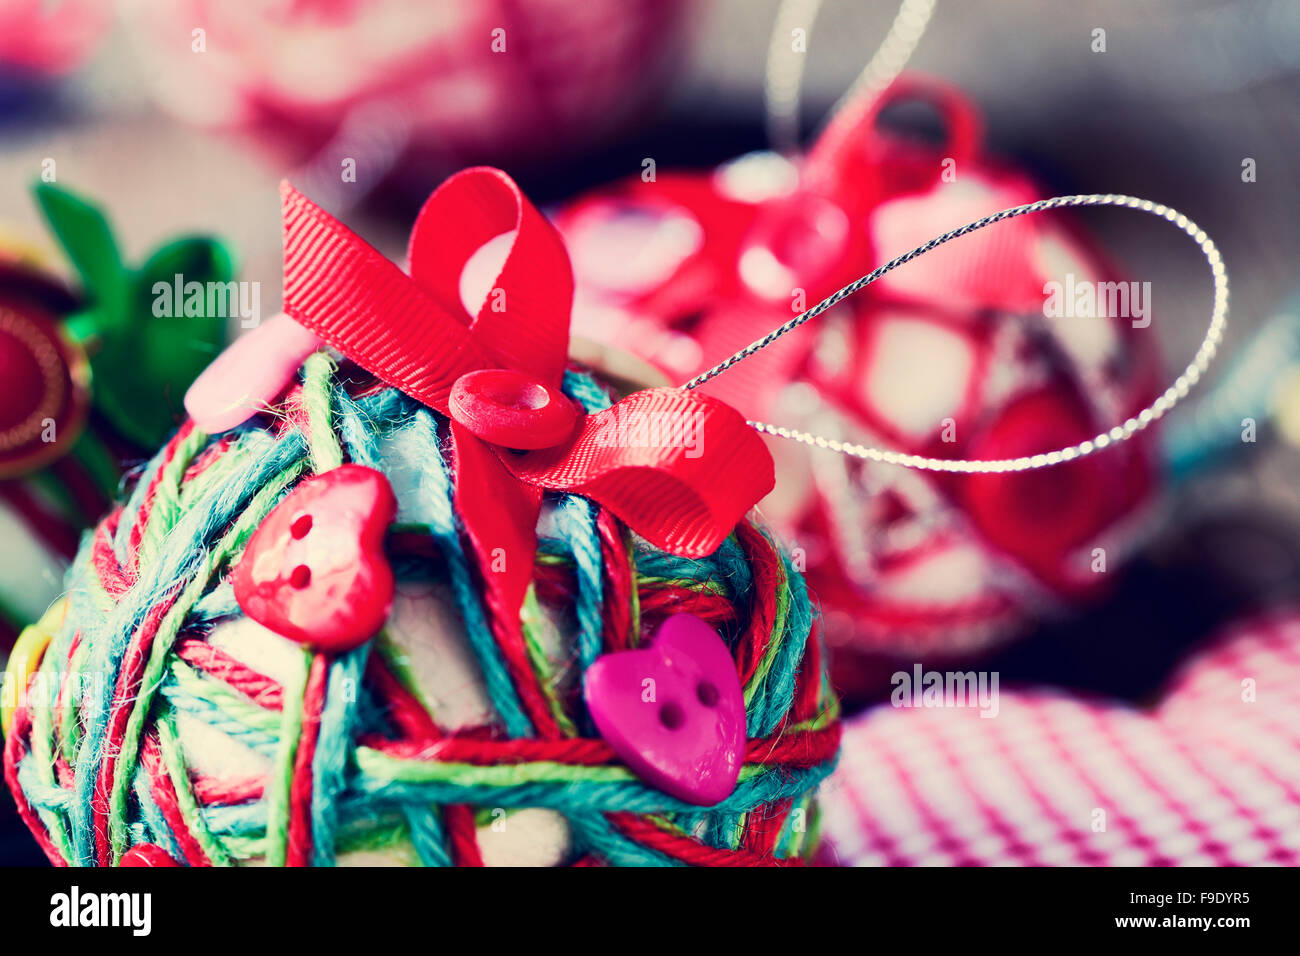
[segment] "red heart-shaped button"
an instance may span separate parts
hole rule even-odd
[[[360,465],[346,464],[301,483],[260,523],[231,577],[237,603],[249,617],[273,631],[320,651],[345,652],[370,639],[386,622],[394,592],[394,577],[383,550],[384,535],[396,512],[396,502],[386,477],[377,471]]]
[[[746,731],[744,701],[735,662],[726,644],[708,624],[691,614],[677,614],[665,621],[646,648],[602,655],[584,675],[584,699],[600,735],[629,767],[648,783],[670,795],[695,805],[712,805],[728,797],[735,788],[745,753]]]

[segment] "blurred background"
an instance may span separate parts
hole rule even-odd
[[[1297,184],[1297,72],[1300,68],[1300,11],[1284,0],[1096,0],[1081,2],[941,2],[909,66],[951,82],[971,96],[984,114],[990,151],[1019,161],[1054,190],[1129,192],[1185,208],[1218,240],[1233,270],[1236,329],[1271,310],[1292,290],[1300,228],[1289,201]],[[181,24],[166,41],[142,33],[133,11],[148,5],[126,3],[80,66],[21,101],[8,100],[0,144],[0,168],[9,187],[0,198],[0,215],[11,230],[44,231],[25,191],[46,156],[58,158],[60,180],[108,203],[127,249],[141,254],[157,235],[184,230],[220,231],[239,248],[248,273],[263,276],[272,294],[278,269],[278,181],[300,169],[291,152],[253,151],[247,140],[178,122],[184,104],[165,113],[151,96],[151,83],[186,88],[173,61],[156,49],[167,41],[190,58],[190,31]],[[694,0],[686,5],[682,53],[670,71],[646,69],[651,86],[635,75],[625,81],[638,110],[622,127],[586,135],[554,160],[517,157],[512,170],[539,203],[563,199],[601,182],[639,172],[642,157],[654,156],[661,166],[709,166],[767,144],[763,126],[763,71],[778,0]],[[849,3],[826,0],[812,28],[804,82],[804,126],[811,131],[875,51],[898,7],[890,0]],[[1116,255],[1145,269],[1180,268],[1196,255],[1176,242],[1149,243],[1123,214],[1098,214],[1094,226]],[[439,173],[415,169],[406,207],[367,211],[357,226],[376,241],[402,242],[410,215]],[[1185,355],[1200,336],[1205,287],[1189,283],[1185,298],[1168,304],[1183,320],[1162,322],[1172,355]],[[1258,182],[1242,184],[1241,161],[1257,160]],[[1107,53],[1091,52],[1092,30],[1107,29]],[[589,43],[599,43],[601,24],[579,21]],[[89,7],[112,7],[110,0],[91,0]]]
[[[769,145],[764,126],[764,67],[779,1],[428,3],[429,16],[404,13],[396,3],[388,26],[340,38],[328,30],[300,45],[257,30],[259,3],[0,0],[0,235],[31,248],[57,273],[69,276],[29,189],[53,158],[59,184],[96,201],[110,218],[126,261],[140,261],[165,238],[180,233],[217,233],[235,251],[241,279],[260,282],[264,316],[277,309],[280,265],[279,181],[333,182],[341,156],[359,156],[357,188],[322,187],[321,201],[370,241],[399,260],[413,215],[432,186],[460,164],[503,164],[538,204],[554,206],[596,187],[639,173],[647,156],[661,168],[707,168]],[[987,152],[1040,182],[1044,194],[1118,191],[1169,203],[1193,217],[1218,243],[1233,281],[1226,363],[1262,328],[1295,309],[1300,281],[1300,6],[1290,0],[941,0],[908,66],[961,89],[983,116]],[[1003,686],[1043,684],[1150,704],[1186,656],[1232,619],[1300,598],[1300,460],[1291,441],[1300,411],[1270,405],[1268,435],[1183,479],[1163,502],[1159,524],[1102,603],[1033,621],[1027,638],[1002,647],[982,665],[1001,673]],[[1165,226],[1122,212],[1101,209],[1079,217],[1122,272],[1153,282],[1156,332],[1168,382],[1194,353],[1209,317],[1211,281],[1192,244]],[[811,135],[875,50],[898,10],[894,0],[827,0],[809,31],[802,95],[804,135]],[[497,22],[508,24],[506,43],[529,43],[536,62],[504,86],[482,44]],[[284,28],[300,39],[321,24],[360,15],[361,3],[267,3],[266,9],[298,9],[303,19]],[[358,109],[330,85],[364,84],[373,73],[382,88],[416,88],[401,108]],[[37,851],[14,832],[0,859],[36,861]],[[850,713],[878,698],[878,687],[842,687]],[[41,7],[75,9],[66,22],[41,27]],[[412,56],[443,85],[407,77]],[[926,131],[928,117],[903,114],[897,122]],[[195,51],[193,28],[206,25],[205,50]],[[1242,181],[1246,160],[1253,160],[1254,181]],[[1095,51],[1097,30],[1105,30],[1105,51]]]

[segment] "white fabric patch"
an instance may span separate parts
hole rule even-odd
[[[914,438],[923,438],[939,427],[943,419],[956,413],[967,391],[975,360],[974,348],[963,336],[930,322],[896,317],[882,318],[861,386],[863,399],[896,428]]]

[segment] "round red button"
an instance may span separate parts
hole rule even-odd
[[[452,418],[484,441],[507,449],[532,450],[552,447],[561,443],[571,435],[578,417],[578,411],[572,402],[559,390],[518,372],[502,369],[486,369],[464,374],[453,384],[449,397],[449,410]]]
[[[967,510],[976,525],[993,544],[1037,567],[1049,567],[1062,560],[1068,551],[1082,546],[1104,529],[1122,492],[1122,480],[1112,456],[1077,459],[1054,468],[1009,473],[972,475],[961,479]],[[1010,403],[984,433],[973,438],[966,456],[980,460],[1012,458],[1033,455],[1074,444],[1095,433],[1080,399],[1064,390],[1050,387],[1024,394]]]

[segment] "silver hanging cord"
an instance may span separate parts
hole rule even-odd
[[[996,460],[958,460],[938,459],[848,443],[766,423],[748,421],[758,431],[862,459],[930,471],[973,473],[1001,473],[1031,470],[1081,458],[1129,438],[1163,416],[1187,395],[1208,369],[1222,341],[1227,322],[1229,287],[1227,273],[1217,246],[1197,224],[1170,206],[1126,195],[1092,194],[1051,198],[1007,209],[950,231],[898,257],[852,283],[682,386],[690,390],[702,385],[862,289],[894,269],[947,242],[1003,220],[1045,210],[1085,206],[1117,206],[1145,212],[1173,223],[1196,242],[1210,267],[1214,285],[1214,301],[1209,326],[1194,359],[1157,400],[1134,417],[1082,443],[1038,455]]]
[[[772,148],[788,154],[797,150],[800,142],[800,96],[807,55],[793,50],[793,35],[797,28],[810,33],[823,0],[783,0],[776,16],[768,48],[764,89],[767,132]],[[853,83],[828,114],[833,116],[850,101],[883,92],[901,72],[912,55],[931,19],[936,0],[904,0],[881,44]]]

